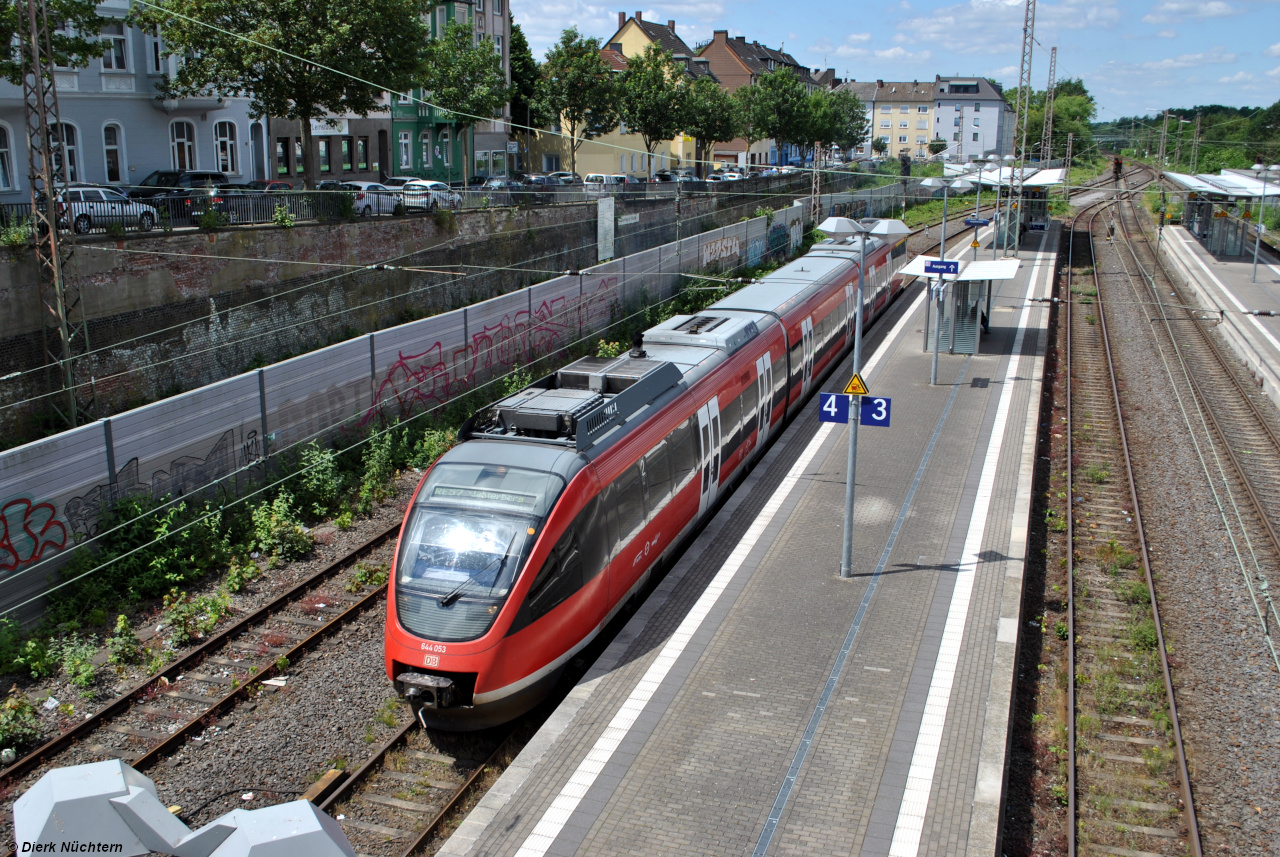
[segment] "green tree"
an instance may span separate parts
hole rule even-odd
[[[863,144],[868,136],[871,127],[864,104],[856,94],[846,91],[835,91],[829,95],[834,124],[832,142],[847,151]]]
[[[780,150],[786,143],[803,144],[810,142],[804,139],[812,126],[811,106],[804,85],[789,67],[784,67],[761,77],[755,85],[763,91],[765,100],[767,121],[764,136],[775,139]]]
[[[675,63],[671,54],[655,42],[650,42],[641,55],[628,59],[626,71],[622,73],[619,94],[622,119],[629,130],[639,134],[646,151],[651,156],[658,142],[671,139],[685,128],[687,103],[686,76],[682,67]]]
[[[732,95],[737,105],[741,126],[739,134],[746,142],[748,154],[754,144],[769,137],[767,129],[770,121],[770,110],[768,92],[754,85],[748,85],[737,88]]]
[[[936,137],[928,143],[928,151],[933,155],[938,155],[945,151],[948,146],[948,143],[940,137]]]
[[[405,91],[412,87],[429,38],[424,18],[431,6],[429,0],[154,0],[154,4],[134,11],[130,21],[141,28],[159,27],[163,34],[166,53],[185,58],[174,78],[165,78],[159,86],[162,98],[179,98],[212,93],[250,96],[250,112],[253,117],[269,116],[299,121],[305,152],[311,152],[311,121],[331,113],[350,113],[363,116],[386,107],[380,102],[384,90]],[[305,158],[306,185],[314,187],[318,170],[314,157]]]
[[[513,23],[509,41],[509,59],[511,76],[510,91],[511,118],[514,126],[525,126],[531,129],[548,127],[554,118],[546,109],[543,99],[541,71],[531,52],[520,25]],[[531,130],[519,135],[528,140]],[[524,155],[528,158],[528,145]]]
[[[871,144],[872,151],[879,155],[884,155],[889,148],[888,143],[883,137],[876,137]]]
[[[98,14],[96,0],[44,0],[38,3],[37,12],[42,7],[47,11],[53,60],[56,65],[72,68],[85,68],[91,59],[102,56],[106,46],[99,35],[107,19]],[[14,46],[14,50],[0,57],[0,75],[16,86],[22,86],[21,54],[16,47],[26,43],[29,30],[26,6],[13,0],[0,4],[0,38],[6,44]],[[61,29],[52,29],[54,22],[64,22],[67,26]]]
[[[571,169],[576,173],[576,156],[584,141],[610,132],[618,126],[618,85],[612,70],[601,56],[599,39],[581,36],[575,27],[563,31],[559,42],[548,51],[543,67],[543,82],[546,106],[553,114],[559,116],[563,130],[570,137]]]
[[[695,138],[702,148],[702,161],[699,165],[700,174],[705,175],[704,165],[713,163],[716,144],[730,142],[742,133],[743,125],[740,103],[730,93],[709,77],[695,79],[689,86],[687,112],[686,132]]]
[[[474,41],[471,24],[456,19],[448,23],[443,34],[428,43],[417,84],[429,93],[431,102],[448,111],[462,141],[464,153],[462,179],[466,181],[472,169],[467,131],[476,123],[495,115],[508,100],[508,91],[500,55],[488,40]]]

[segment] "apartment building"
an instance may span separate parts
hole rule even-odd
[[[876,80],[872,81],[850,81],[838,86],[838,90],[851,92],[858,96],[866,108],[869,125],[869,139],[853,151],[855,155],[870,155],[870,142],[878,138],[887,144],[887,154],[894,157],[906,154],[915,158],[929,155],[928,144],[935,136],[934,93],[931,84],[917,81],[903,82]]]
[[[155,170],[219,170],[236,183],[268,177],[266,123],[249,117],[249,98],[204,97],[159,101],[157,85],[177,71],[176,58],[163,56],[163,41],[153,33],[132,28],[124,21],[131,5],[125,0],[106,0],[97,6],[99,14],[109,19],[101,34],[109,46],[103,58],[92,60],[86,69],[55,69],[61,125],[53,130],[62,150],[54,156],[65,160],[70,180],[128,187],[137,184]],[[30,195],[25,106],[22,88],[0,80],[0,203],[26,202]]]
[[[1014,108],[1005,100],[1002,91],[984,77],[948,77],[936,76],[932,88],[934,108],[934,132],[950,144],[944,155],[950,159],[960,161],[983,158],[991,154],[1002,156],[1013,152],[1013,138],[1016,115]]]

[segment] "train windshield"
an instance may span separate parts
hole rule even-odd
[[[541,524],[563,488],[565,482],[555,474],[507,466],[472,464],[438,464],[432,471],[403,530],[396,572],[396,604],[400,623],[411,632],[431,640],[459,642],[478,638],[491,627]]]

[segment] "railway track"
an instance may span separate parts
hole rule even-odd
[[[1151,573],[1107,321],[1106,300],[1129,281],[1129,272],[1113,267],[1101,272],[1094,236],[1104,229],[1099,217],[1119,203],[1106,202],[1086,210],[1092,281],[1073,282],[1074,258],[1068,258],[1066,344],[1069,377],[1067,401],[1067,616],[1066,626],[1054,630],[1068,642],[1066,755],[1067,763],[1068,854],[1159,855],[1201,854],[1200,839],[1160,616]]]
[[[88,717],[0,771],[0,782],[9,787],[49,766],[120,757],[142,771],[173,752],[222,714],[269,688],[298,656],[340,629],[346,622],[380,601],[386,588],[347,582],[345,574],[395,537],[399,523],[385,528],[263,606],[251,612]],[[89,758],[68,759],[72,752],[85,750]]]

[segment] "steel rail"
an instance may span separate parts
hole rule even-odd
[[[0,772],[0,783],[11,785],[15,779],[26,774],[52,756],[65,750],[100,726],[106,720],[124,712],[139,700],[141,695],[159,681],[180,675],[220,648],[240,633],[291,603],[299,596],[334,576],[355,560],[371,551],[397,531],[400,525],[397,521],[329,563],[276,598],[243,617],[163,669],[145,679],[86,719],[51,739]],[[291,655],[311,640],[327,634],[334,627],[331,621],[288,651]],[[220,708],[239,692],[251,685],[252,681],[217,701],[214,708]],[[209,709],[174,734],[184,734],[214,709]],[[255,676],[259,681],[270,676],[273,666]],[[138,760],[154,761],[154,748]],[[173,746],[172,738],[156,746]],[[352,615],[350,609],[335,619]],[[365,605],[367,598],[357,604]]]
[[[500,755],[512,740],[514,733],[509,733],[483,764],[476,768],[440,811],[409,846],[401,853],[401,857],[411,857],[432,835],[436,833],[448,817],[455,811],[472,789],[486,770],[493,766]]]
[[[1190,781],[1189,771],[1159,609],[1157,593],[1152,575],[1146,535],[1136,489],[1136,483],[1115,371],[1115,364],[1110,342],[1100,282],[1095,258],[1093,276],[1097,294],[1098,316],[1107,362],[1107,367],[1127,477],[1145,581],[1149,591],[1160,664],[1174,737],[1185,816],[1189,833],[1189,838],[1195,857],[1203,857],[1201,840]],[[1122,205],[1124,200],[1132,201],[1132,192],[1116,200],[1116,205]],[[1090,231],[1090,243],[1092,248],[1093,237]],[[1121,231],[1125,227],[1121,219]],[[1074,732],[1074,713],[1072,728]]]

